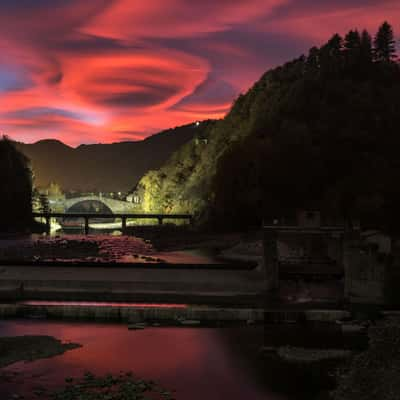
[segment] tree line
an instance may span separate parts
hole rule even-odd
[[[395,65],[397,60],[396,45],[393,28],[388,22],[384,22],[380,27],[373,39],[367,30],[363,30],[361,33],[357,30],[351,30],[346,34],[344,38],[338,34],[333,35],[331,39],[323,46],[320,48],[315,47],[311,48],[305,62],[305,68],[308,73],[319,73],[324,77],[331,78],[343,73],[345,71],[352,79],[364,79],[371,73],[384,65],[387,67]]]
[[[324,46],[311,48],[309,53],[268,72],[244,95],[240,96],[219,129],[226,129],[225,136],[229,137],[239,129],[246,133],[226,148],[219,160],[209,197],[211,206],[210,220],[214,220],[217,225],[244,228],[261,225],[262,220],[293,214],[298,209],[319,209],[334,219],[357,218],[365,225],[400,232],[400,191],[398,187],[400,180],[400,164],[398,152],[400,145],[400,67],[397,58],[393,28],[385,21],[373,38],[367,31],[352,30],[342,37],[336,33]]]
[[[23,232],[28,230],[32,224],[32,175],[28,159],[22,153],[18,151],[13,143],[4,136],[0,141],[0,209],[1,213],[0,218],[0,233],[5,232]]]

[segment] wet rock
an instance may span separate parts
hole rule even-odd
[[[146,328],[147,326],[147,324],[145,323],[135,323],[133,324],[129,324],[128,326],[128,330],[142,330]]]
[[[128,399],[161,398],[173,400],[172,394],[153,381],[138,379],[131,373],[121,373],[115,376],[110,374],[103,376],[96,376],[88,371],[81,379],[74,379],[74,384],[68,384],[66,387],[51,394],[50,398],[54,400],[79,399],[106,399],[110,400],[115,399]]]
[[[344,335],[345,334],[353,334],[360,333],[365,331],[367,327],[365,325],[359,324],[350,324],[346,323],[341,325],[341,329]]]
[[[317,362],[327,360],[344,359],[350,357],[352,353],[350,350],[336,349],[313,349],[287,346],[285,347],[279,347],[276,351],[277,355],[281,358],[288,362],[295,363],[306,363]]]
[[[180,324],[186,326],[197,326],[201,324],[201,321],[197,320],[190,320],[182,319],[184,320],[180,320]]]
[[[375,326],[371,325],[368,331],[369,341],[369,348],[365,351],[354,356],[347,368],[338,372],[338,386],[331,396],[335,400],[357,400],[361,399],[366,400],[398,400],[400,396],[400,318],[391,318],[378,322]]]

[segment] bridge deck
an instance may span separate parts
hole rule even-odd
[[[88,219],[96,218],[112,218],[141,219],[192,219],[192,215],[188,214],[148,214],[126,213],[116,213],[114,214],[96,213],[49,213],[34,212],[32,217],[53,218],[90,218]]]
[[[177,219],[189,220],[190,223],[192,223],[192,215],[188,214],[147,214],[125,213],[108,214],[102,213],[47,213],[35,212],[32,213],[33,217],[45,218],[48,233],[50,232],[51,218],[61,218],[65,219],[72,218],[83,218],[85,222],[85,234],[89,234],[89,220],[97,218],[121,219],[122,223],[122,231],[126,230],[126,223],[128,219],[157,219],[159,224],[162,225],[164,219],[170,219],[178,220]]]

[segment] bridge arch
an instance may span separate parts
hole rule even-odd
[[[86,213],[90,213],[97,214],[95,213],[104,214],[114,214],[111,208],[108,206],[103,202],[99,200],[84,200],[77,202],[74,204],[69,208],[64,211],[67,213],[78,213],[82,212]]]
[[[101,196],[82,196],[80,197],[70,198],[63,201],[64,212],[73,212],[72,210],[79,205],[86,204],[90,204],[90,203],[106,210],[110,210],[112,214],[133,213],[137,208],[137,204],[135,207],[135,204],[125,201],[113,199]],[[91,212],[96,212],[95,210]],[[108,213],[107,211],[103,213]]]

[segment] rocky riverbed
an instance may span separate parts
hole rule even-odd
[[[369,346],[367,350],[353,357],[346,367],[341,370],[338,375],[338,387],[333,394],[333,400],[396,400],[400,399],[400,318],[387,318],[370,327],[368,331],[369,339]]]
[[[67,236],[43,237],[38,236],[9,240],[0,240],[0,262],[68,262],[72,263],[77,262],[116,262],[123,261],[124,257],[128,256],[138,262],[163,262],[160,258],[155,255],[155,250],[151,244],[147,241],[136,237],[103,235],[71,235]]]
[[[129,236],[125,235],[112,236],[107,234],[89,235],[63,235],[50,237],[35,235],[20,238],[0,239],[0,262],[6,263],[19,262],[62,262],[77,263],[81,262],[100,263],[113,263],[120,262],[137,263],[166,262],[203,264],[208,263],[250,262],[262,262],[262,241],[259,233],[249,234],[219,234],[193,231],[192,229],[172,226],[156,227],[137,227],[131,231]]]
[[[351,350],[339,349],[327,349],[307,348],[287,346],[283,346],[276,348],[263,348],[262,351],[265,354],[269,352],[275,353],[277,355],[283,360],[290,363],[311,363],[323,361],[328,360],[338,360],[345,359],[351,356],[352,352]]]
[[[65,386],[59,390],[49,394],[46,390],[43,390],[44,397],[53,400],[126,400],[130,399],[155,400],[159,399],[170,400],[174,399],[172,392],[166,390],[153,381],[140,379],[134,376],[131,372],[123,373],[116,375],[108,374],[104,376],[96,376],[90,372],[86,372],[83,377],[75,378],[67,378]]]
[[[188,228],[170,225],[162,227],[147,226],[131,228],[130,233],[151,243],[157,251],[167,251],[200,250],[209,254],[220,260],[246,262],[246,261],[257,262],[261,262],[263,255],[262,231],[255,231],[244,233],[231,232],[225,233],[218,233],[206,231],[198,231]]]

